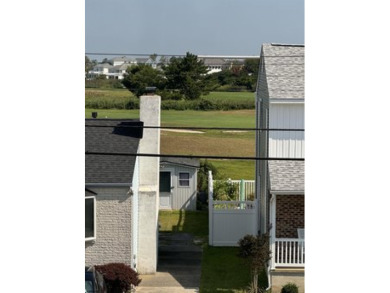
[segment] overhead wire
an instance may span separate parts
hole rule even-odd
[[[133,153],[111,152],[98,152],[86,151],[85,154],[88,155],[95,155],[118,156],[127,156],[150,157],[174,158],[206,159],[219,159],[242,160],[256,160],[279,161],[304,161],[304,158],[291,158],[269,157],[256,157],[234,156],[221,156],[199,155],[188,155],[166,154],[162,154],[140,153]]]
[[[135,128],[158,129],[177,129],[200,130],[226,130],[249,131],[306,131],[303,129],[294,129],[272,128],[244,128],[222,127],[209,127],[177,126],[151,126],[131,125],[85,125],[85,127],[108,128]],[[115,121],[117,120],[104,119],[100,119],[99,122],[102,121]],[[95,121],[98,119],[90,118],[86,121]]]

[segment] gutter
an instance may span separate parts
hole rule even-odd
[[[272,191],[271,189],[270,194],[273,195],[303,195],[305,194],[304,190],[288,191]]]
[[[132,183],[85,183],[85,186],[88,187],[130,187],[130,188],[132,187]]]

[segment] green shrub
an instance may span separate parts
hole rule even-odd
[[[111,89],[120,89],[124,88],[124,87],[121,81],[117,79],[93,79],[89,80],[85,80],[85,88],[92,88]]]
[[[177,101],[178,100],[182,100],[184,99],[184,95],[177,91],[161,90],[157,90],[156,93],[158,95],[160,95],[162,100],[173,100]]]
[[[238,200],[239,196],[239,184],[237,184],[230,182],[226,180],[219,180],[215,182],[214,187],[213,193],[214,197],[214,200],[230,201],[234,200]]]
[[[132,286],[138,286],[141,281],[137,272],[136,272],[129,266],[123,263],[110,263],[108,264],[95,266],[96,270],[98,270],[103,276],[105,280],[107,287],[109,293],[113,293],[126,292],[131,289]]]
[[[206,159],[207,160],[201,160],[200,163],[200,167],[198,173],[198,183],[197,181],[198,186],[198,190],[201,192],[208,192],[208,172],[211,171],[214,178],[218,178],[219,174],[217,169],[211,162]]]
[[[242,86],[226,84],[227,85],[223,85],[218,87],[213,91],[230,92],[235,92],[248,91],[248,90],[246,86]]]
[[[285,285],[282,288],[281,293],[298,293],[298,288],[296,284],[292,283],[289,283]]]

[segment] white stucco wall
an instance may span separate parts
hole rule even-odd
[[[139,215],[138,252],[138,261],[137,266],[139,274],[154,274],[157,269],[158,239],[158,222],[159,200],[159,163],[160,159],[157,157],[139,157],[139,172],[140,170],[138,199],[139,203]],[[140,101],[140,120],[144,122],[144,126],[160,126],[160,117],[161,97],[157,96],[141,96]],[[144,154],[160,154],[160,129],[148,129],[144,129],[143,137],[140,141],[139,149],[139,153]]]

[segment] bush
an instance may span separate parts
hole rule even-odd
[[[158,95],[160,95],[162,100],[175,100],[175,101],[179,100],[183,100],[185,97],[181,93],[177,91],[161,90],[157,90],[156,93]]]
[[[292,283],[289,283],[285,285],[282,288],[281,293],[298,293],[298,288],[296,284]]]
[[[214,178],[218,178],[219,174],[217,169],[211,162],[206,159],[207,160],[201,160],[200,162],[200,166],[197,179],[198,179],[197,186],[199,191],[208,194],[208,171],[212,171],[212,174]],[[207,199],[207,194],[206,196],[206,201]]]
[[[214,187],[213,193],[214,197],[214,200],[232,201],[240,199],[239,198],[239,184],[233,183],[227,180],[219,180],[215,182]]]
[[[98,79],[85,80],[85,88],[91,88],[110,89],[120,89],[124,88],[123,84],[122,84],[121,80],[115,79],[102,79],[96,78]]]
[[[98,270],[103,276],[105,280],[107,287],[109,293],[119,293],[126,292],[132,288],[132,286],[138,286],[141,281],[137,272],[136,272],[129,266],[123,263],[110,263],[108,264],[95,266],[96,270]]]

